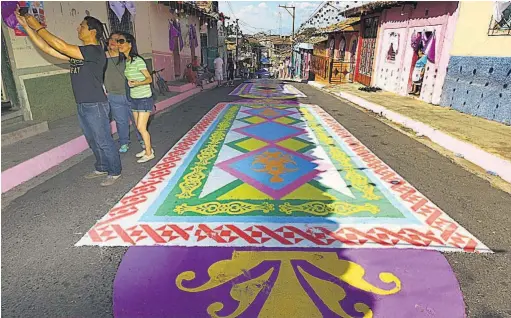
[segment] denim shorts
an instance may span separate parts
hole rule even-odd
[[[152,97],[147,97],[149,98],[140,98],[138,99],[132,98],[132,110],[136,112],[150,112],[152,111],[154,106],[154,102]]]

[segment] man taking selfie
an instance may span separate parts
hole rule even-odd
[[[79,39],[83,42],[82,46],[69,44],[52,34],[33,17],[21,8],[16,13],[17,20],[35,45],[44,52],[52,56],[70,62],[71,83],[78,109],[78,118],[84,135],[96,158],[95,171],[85,176],[86,180],[106,176],[105,180],[101,183],[102,187],[114,184],[121,177],[121,165],[120,156],[111,133],[109,115],[110,109],[103,85],[103,78],[106,61],[105,53],[101,45],[104,33],[102,22],[93,17],[86,16],[77,29]]]

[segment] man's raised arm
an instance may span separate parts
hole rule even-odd
[[[20,16],[18,10],[15,13],[18,21],[23,27],[29,37],[32,41],[39,49],[45,53],[54,57],[62,60],[69,61],[69,57],[60,53],[51,47],[33,30],[29,27],[26,21],[25,17]]]
[[[58,52],[68,57],[83,60],[83,56],[78,46],[69,44],[47,31],[45,27],[40,24],[34,17],[30,15],[23,17],[19,16],[19,11],[16,11],[16,16],[20,22],[20,18],[25,19],[27,27],[23,26],[27,31],[27,35],[29,28],[33,30],[41,38],[52,48]],[[30,38],[34,40],[30,35],[29,33]]]

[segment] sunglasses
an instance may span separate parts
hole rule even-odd
[[[128,40],[123,39],[119,39],[115,41],[119,44],[123,44],[127,42],[130,43]]]

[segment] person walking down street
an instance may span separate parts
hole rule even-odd
[[[125,72],[125,76],[128,81],[129,95],[131,99],[133,115],[135,120],[136,126],[142,137],[145,145],[145,150],[136,154],[138,163],[144,163],[155,158],[154,151],[151,145],[150,135],[147,129],[149,118],[154,106],[151,87],[152,77],[147,68],[146,62],[138,53],[135,38],[130,33],[121,33],[117,41],[119,46],[119,52],[122,60],[126,60]]]
[[[284,77],[284,66],[282,62],[281,62],[279,66],[279,79],[283,79]]]
[[[201,87],[201,91],[204,90],[201,76],[203,75],[203,71],[201,69],[197,56],[194,56],[192,62],[192,71],[194,72],[195,76],[195,83],[197,87]]]
[[[223,64],[224,64],[223,60],[218,53],[217,56],[215,60],[214,61],[215,75],[215,79],[216,79],[218,83],[218,87],[220,87],[222,85],[223,77]]]
[[[111,115],[116,124],[120,145],[119,152],[125,153],[129,150],[130,138],[130,121],[136,126],[134,118],[131,109],[132,107],[127,95],[126,88],[126,82],[124,73],[125,69],[125,60],[120,60],[117,40],[119,39],[120,32],[113,32],[108,39],[107,62],[107,67],[105,73],[105,86],[107,93],[107,97],[110,104]],[[137,138],[143,149],[145,149],[144,141],[135,126],[135,131]]]
[[[228,79],[228,85],[230,86],[234,86],[234,63],[232,59],[233,58],[229,58],[227,64],[227,72],[228,76],[227,81]]]
[[[52,34],[31,15],[21,16],[19,6],[15,16],[22,27],[26,30],[28,36],[35,45],[44,52],[52,56],[70,62],[70,74],[72,88],[77,105],[78,118],[83,133],[96,158],[95,170],[84,178],[89,179],[107,176],[101,184],[103,186],[113,185],[121,176],[121,165],[120,156],[111,133],[109,116],[110,108],[104,89],[103,77],[106,64],[106,58],[104,49],[101,44],[104,39],[104,31],[102,22],[92,16],[86,16],[77,29],[79,40],[84,44],[80,46],[70,44]]]

